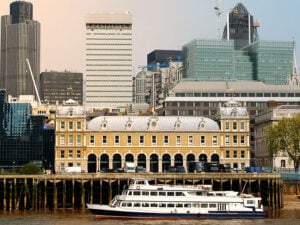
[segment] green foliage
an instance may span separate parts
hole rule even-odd
[[[42,172],[41,168],[36,165],[37,164],[31,163],[27,163],[29,164],[25,164],[24,167],[23,165],[19,172],[21,174],[41,174]]]
[[[276,157],[280,152],[287,153],[289,159],[293,161],[294,165],[295,171],[299,171],[300,159],[300,115],[295,116],[297,117],[291,118],[284,118],[274,125],[267,128],[265,132],[266,132],[267,149],[271,158]]]

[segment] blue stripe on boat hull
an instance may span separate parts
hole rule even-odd
[[[97,217],[95,218],[118,218],[122,219],[126,218],[131,219],[145,219],[149,218],[154,219],[152,218],[161,219],[230,219],[253,218],[264,218],[265,216],[264,212],[212,212],[205,214],[198,214],[184,213],[186,214],[180,213],[173,213],[168,214],[156,213],[144,213],[132,212],[128,212],[109,210],[100,210],[90,209],[91,213]]]

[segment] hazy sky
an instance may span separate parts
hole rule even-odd
[[[114,11],[117,12],[128,11],[132,13],[133,19],[133,63],[136,73],[139,65],[146,65],[147,54],[156,49],[181,49],[182,46],[195,38],[210,39],[216,39],[218,35],[217,17],[215,13],[216,0],[27,0],[33,3],[33,18],[41,23],[41,71],[50,70],[56,70],[61,71],[65,69],[78,72],[85,72],[85,17],[87,13],[106,12]],[[222,33],[226,20],[226,13],[229,11],[239,2],[243,3],[248,10],[261,25],[258,32],[261,40],[279,40],[290,41],[295,40],[297,48],[297,61],[300,62],[300,0],[218,0],[222,13],[220,17],[220,26]],[[15,0],[0,0],[0,15],[9,15],[9,4]]]

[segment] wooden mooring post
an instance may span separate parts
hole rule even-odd
[[[281,209],[283,206],[282,186],[283,182],[279,174],[273,173],[205,173],[197,174],[193,173],[181,174],[162,173],[156,174],[145,173],[141,174],[113,173],[97,173],[93,174],[67,174],[45,175],[0,175],[0,211],[35,210],[53,210],[70,208],[75,209],[82,209],[86,208],[86,203],[107,204],[117,194],[121,193],[125,185],[129,185],[132,176],[136,177],[147,178],[158,184],[164,183],[173,184],[191,185],[204,184],[211,184],[214,190],[229,190],[261,193],[263,204],[271,209]]]

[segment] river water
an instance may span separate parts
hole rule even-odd
[[[95,220],[91,214],[87,211],[67,211],[45,212],[30,212],[8,213],[4,213],[0,214],[0,225],[197,225],[245,225],[284,225],[282,224],[291,225],[300,225],[300,210],[282,210],[270,213],[267,213],[267,217],[264,219],[253,219],[215,220],[178,220],[173,221],[163,220],[165,221],[153,220]]]

